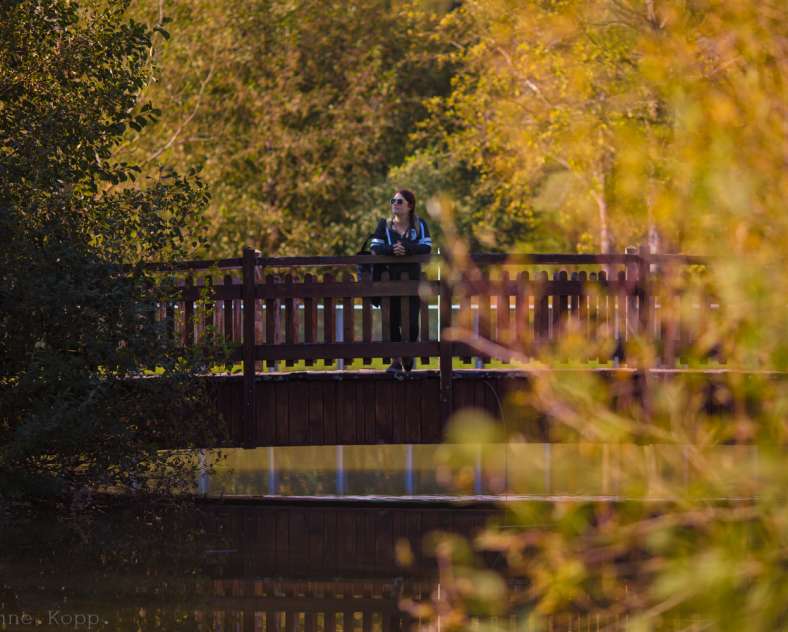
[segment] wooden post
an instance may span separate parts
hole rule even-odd
[[[440,285],[440,336],[439,351],[440,379],[440,397],[442,422],[446,422],[452,411],[452,342],[446,339],[444,333],[451,325],[452,290],[447,279],[441,274]]]
[[[649,253],[648,246],[641,244],[639,252],[640,258],[638,275],[639,277],[639,299],[640,307],[639,311],[641,332],[651,341],[656,342],[654,334],[654,308],[650,287],[650,276]]]
[[[242,268],[243,296],[243,435],[243,447],[250,448],[256,444],[255,385],[255,272],[257,252],[250,248],[244,248]]]

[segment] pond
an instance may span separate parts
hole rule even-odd
[[[486,446],[345,446],[235,450],[196,483],[197,503],[185,505],[144,507],[113,499],[102,511],[86,512],[76,506],[57,515],[39,511],[23,517],[5,518],[0,529],[0,630],[179,630],[323,632],[381,632],[419,628],[421,623],[400,609],[404,599],[426,600],[441,593],[430,534],[439,530],[471,537],[492,519],[506,524],[507,514],[498,509],[506,502],[536,502],[572,499],[613,500],[625,497],[632,486],[646,486],[645,500],[659,497],[647,489],[650,474],[670,468],[690,483],[691,474],[682,468],[681,446],[511,444]],[[758,459],[754,448],[719,447],[714,455],[720,469],[753,466]],[[447,489],[443,463],[459,455],[470,465],[459,467],[460,491]],[[637,451],[643,470],[622,472],[617,467],[626,450]],[[593,621],[556,620],[554,630],[595,629]]]

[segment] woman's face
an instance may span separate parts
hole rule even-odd
[[[399,221],[407,220],[410,209],[410,205],[407,200],[403,197],[401,193],[395,193],[390,201],[392,213]]]

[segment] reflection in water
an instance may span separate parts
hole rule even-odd
[[[559,497],[623,498],[631,494],[658,499],[661,489],[649,487],[657,475],[676,477],[691,488],[692,474],[681,446],[515,444],[476,446],[384,446],[234,450],[213,474],[200,477],[197,490],[226,500],[154,510],[116,505],[103,513],[83,515],[74,507],[63,522],[47,514],[0,523],[0,630],[100,630],[115,631],[182,630],[314,632],[393,632],[420,626],[399,608],[403,598],[424,599],[440,590],[434,560],[424,552],[425,535],[440,530],[472,536],[490,519],[505,520],[489,503],[483,506],[434,501],[449,494],[440,481],[443,464],[450,462],[469,495],[493,494],[547,500]],[[755,468],[757,452],[752,447],[722,446],[706,454],[720,480],[736,468]],[[624,629],[626,622],[598,622],[571,617],[552,621],[553,630]],[[231,495],[254,497],[270,495],[279,499],[243,504],[225,499]],[[374,496],[378,502],[327,502],[337,496]],[[620,471],[619,463],[638,463],[638,471]],[[498,621],[502,628],[523,629],[516,621]],[[501,559],[486,559],[488,567],[501,568]],[[322,500],[291,500],[296,496],[322,496]],[[522,595],[528,587],[514,586]]]
[[[421,546],[425,534],[437,529],[472,535],[494,514],[492,509],[429,507],[330,506],[313,504],[305,505],[246,506],[210,505],[150,512],[135,508],[116,509],[89,519],[59,524],[42,516],[2,528],[0,629],[62,630],[67,628],[102,630],[173,630],[392,631],[406,629],[411,622],[398,606],[402,597],[426,598],[436,586],[434,567]],[[398,563],[394,550],[412,550],[413,562],[405,568]]]
[[[664,478],[690,486],[693,478],[686,447],[675,445],[512,443],[508,444],[467,446],[423,445],[337,446],[260,448],[252,450],[233,449],[225,451],[226,459],[217,462],[215,473],[201,475],[196,491],[209,496],[288,497],[405,497],[426,500],[464,495],[500,499],[553,499],[557,497],[578,497],[604,500],[623,498],[661,499],[661,487],[654,482]],[[756,468],[757,447],[744,445],[715,446],[704,454],[722,480],[733,468]],[[442,463],[465,464],[460,480],[464,482],[462,491],[451,490],[441,481]],[[731,486],[729,495],[736,496],[738,491]]]

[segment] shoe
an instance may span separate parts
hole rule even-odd
[[[414,367],[415,362],[413,358],[406,358],[403,362],[403,367],[406,372],[411,372]]]
[[[392,363],[386,370],[386,372],[392,374],[396,375],[402,372],[403,368],[401,363],[397,360]]]

